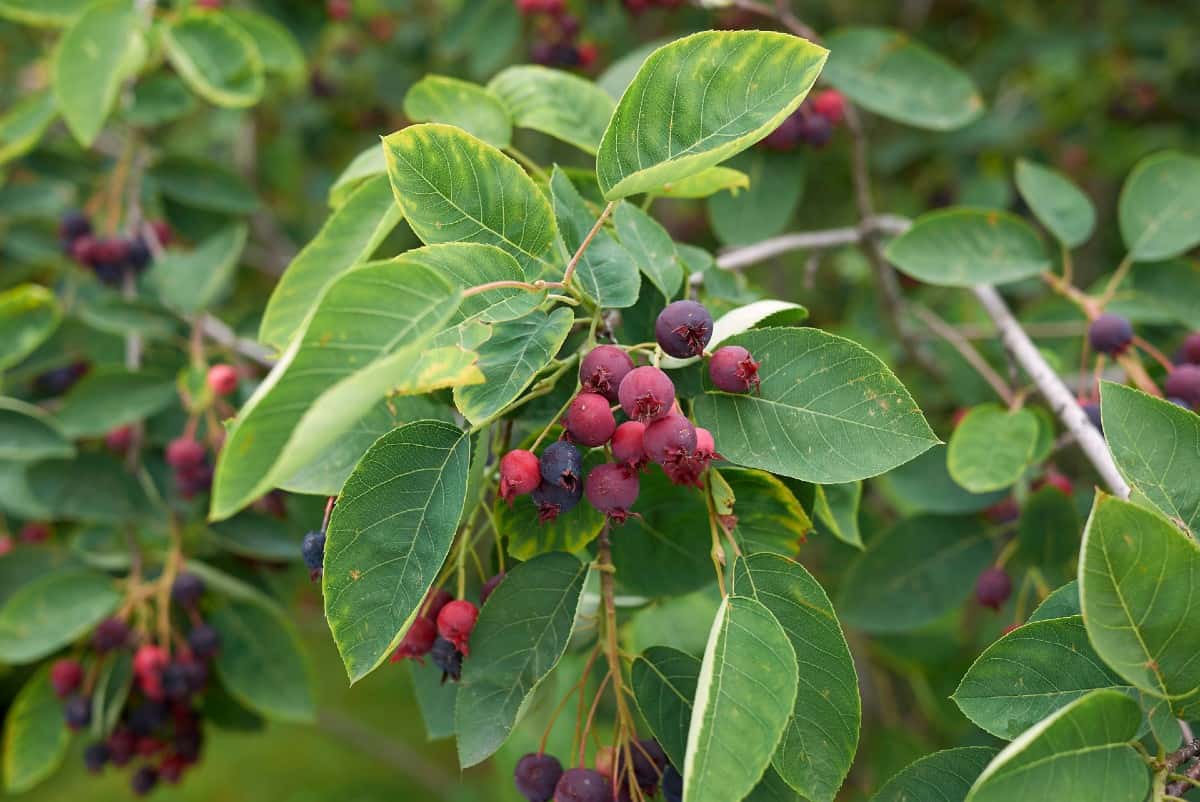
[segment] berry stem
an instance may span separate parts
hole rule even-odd
[[[1162,391],[1146,371],[1141,361],[1136,355],[1127,352],[1116,357],[1118,363],[1137,387],[1148,394],[1158,397],[1162,397]]]
[[[583,726],[579,740],[577,758],[577,765],[581,768],[586,767],[585,758],[587,741],[599,703],[609,682],[614,675],[610,667],[599,684]]]
[[[1143,338],[1139,336],[1135,336],[1133,340],[1134,345],[1159,363],[1168,373],[1174,370],[1175,366],[1161,351]]]
[[[169,535],[170,541],[162,572],[157,584],[158,639],[161,646],[170,653],[170,612],[171,590],[179,570],[181,559],[181,533],[178,518],[172,513],[169,518]]]
[[[636,732],[636,725],[629,710],[623,678],[618,637],[615,598],[615,567],[612,563],[610,537],[611,525],[607,520],[598,538],[598,567],[601,571],[600,579],[604,616],[605,653],[613,683],[613,694],[617,712],[615,735],[618,744],[624,742],[626,757],[624,764],[626,771],[632,771],[632,756],[628,746],[628,735]]]
[[[1132,268],[1134,261],[1132,253],[1128,253],[1119,264],[1107,283],[1103,292],[1098,300],[1098,304],[1102,308],[1108,304],[1112,299]]]
[[[568,689],[554,710],[545,728],[539,743],[538,754],[544,754],[549,737],[559,716],[571,698],[577,693],[583,698],[583,689],[597,658],[600,653],[601,644],[597,642],[591,651],[587,660],[584,665],[579,680]],[[578,721],[576,737],[578,738]]]
[[[529,449],[535,452],[551,429],[560,422],[578,393],[579,389],[577,382],[576,388],[568,397],[566,401],[553,416],[537,437]]]

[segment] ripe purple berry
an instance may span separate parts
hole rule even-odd
[[[569,435],[575,442],[588,447],[600,446],[609,441],[616,428],[616,423],[608,401],[604,396],[594,393],[579,393],[571,403],[566,414],[565,427]]]
[[[567,490],[558,485],[544,482],[532,494],[532,499],[538,510],[538,520],[542,523],[547,523],[553,521],[560,515],[574,508],[582,498],[583,490],[583,482],[577,482],[574,490]]]
[[[443,674],[442,682],[449,678],[455,681],[460,680],[463,655],[455,648],[453,643],[439,636],[435,640],[430,652],[431,659],[435,666],[442,670]]]
[[[612,345],[601,345],[592,349],[581,361],[579,378],[583,391],[602,395],[611,403],[618,403],[618,389],[623,379],[633,368],[633,361],[623,349]]]
[[[619,388],[619,399],[622,409],[629,418],[647,424],[668,414],[675,401],[675,390],[674,385],[666,373],[658,368],[650,366],[636,367],[626,375]]]
[[[89,773],[96,774],[100,773],[108,762],[110,755],[108,746],[104,742],[91,743],[86,747],[83,756],[84,762]]]
[[[660,465],[665,465],[695,451],[697,443],[696,429],[687,418],[680,415],[669,415],[650,424],[646,429],[643,441],[645,452],[649,459]]]
[[[171,597],[179,605],[186,608],[193,608],[197,605],[205,590],[205,584],[201,578],[191,573],[183,573],[176,578],[171,589]]]
[[[501,459],[499,492],[502,499],[510,503],[517,496],[530,493],[537,488],[541,481],[540,464],[537,456],[528,450],[518,449],[507,452]]]
[[[195,655],[201,659],[210,659],[219,651],[221,642],[219,633],[215,628],[203,623],[199,623],[192,628],[188,635],[188,644]]]
[[[646,462],[644,443],[645,424],[637,421],[628,421],[619,425],[614,432],[611,442],[613,457],[619,462],[636,470],[641,468]]]
[[[302,541],[301,550],[304,561],[310,572],[310,578],[314,580],[320,578],[322,574],[324,549],[326,540],[325,533],[318,531],[309,531]]]
[[[72,211],[65,214],[61,219],[59,225],[59,236],[65,251],[70,252],[70,246],[79,238],[92,233],[92,226],[86,215],[79,211]]]
[[[1184,341],[1180,349],[1179,356],[1180,361],[1186,363],[1196,365],[1200,365],[1200,331],[1189,335]]]
[[[1167,378],[1164,387],[1167,396],[1180,399],[1189,404],[1193,409],[1200,408],[1200,365],[1187,364],[1176,367]]]
[[[118,618],[109,618],[100,622],[93,633],[92,644],[94,650],[101,653],[124,647],[128,642],[129,630],[125,622]]]
[[[65,722],[71,731],[77,731],[86,727],[91,723],[92,711],[92,701],[90,697],[76,693],[66,699],[63,710]]]
[[[758,389],[760,382],[758,370],[761,364],[755,361],[748,350],[740,346],[724,346],[714,352],[709,363],[709,373],[711,381],[717,389],[732,393],[746,393],[752,388]]]
[[[579,450],[569,442],[559,440],[553,443],[544,450],[540,460],[540,472],[543,483],[553,485],[572,493],[582,488],[582,460]]]
[[[135,771],[131,778],[131,790],[135,796],[144,796],[154,789],[158,781],[158,773],[153,767],[147,766],[142,766]]]
[[[608,778],[596,771],[582,768],[573,768],[564,772],[556,785],[553,798],[554,802],[611,802],[612,798],[611,790]]]
[[[652,794],[659,782],[668,763],[665,753],[655,739],[647,738],[638,741],[630,745],[634,773],[637,783],[642,790]]]
[[[514,770],[514,781],[518,792],[530,802],[549,802],[553,799],[555,788],[564,772],[559,760],[552,755],[531,753],[525,755],[518,761]]]
[[[711,315],[703,305],[691,300],[680,300],[667,305],[658,315],[655,326],[656,340],[663,351],[673,357],[684,358],[700,355],[711,338],[713,329],[713,320]]]
[[[672,765],[668,765],[663,774],[661,787],[663,796],[665,802],[682,802],[682,790],[683,782],[682,777],[676,769]]]
[[[984,571],[977,580],[975,591],[976,598],[979,603],[996,611],[1008,600],[1012,591],[1012,581],[1008,574],[1000,567],[991,567]]]
[[[480,591],[480,605],[482,606],[487,600],[498,585],[506,578],[506,572],[500,572],[489,579],[485,582]]]
[[[586,478],[585,493],[588,501],[594,508],[619,522],[623,522],[628,516],[629,510],[636,501],[639,491],[639,482],[635,471],[625,465],[606,463],[592,469]]]
[[[1092,348],[1098,352],[1112,356],[1118,355],[1127,349],[1134,337],[1133,329],[1128,319],[1114,314],[1103,314],[1091,322],[1088,331],[1088,338]]]

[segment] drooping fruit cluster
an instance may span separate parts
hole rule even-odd
[[[836,89],[828,89],[813,94],[809,97],[771,133],[762,140],[762,145],[769,150],[787,152],[794,151],[801,143],[816,148],[822,147],[830,141],[836,128],[844,121],[846,108],[844,96]]]
[[[581,25],[579,18],[570,13],[564,0],[514,0],[518,11],[531,21],[534,39],[530,48],[530,57],[534,62],[543,66],[586,69],[595,62],[598,52],[594,43],[580,41]]]
[[[187,631],[153,635],[140,630],[132,631],[123,619],[115,617],[104,620],[95,629],[86,648],[78,656],[60,659],[52,664],[49,678],[56,695],[63,700],[63,713],[68,728],[74,732],[99,725],[103,736],[86,747],[82,756],[89,772],[100,773],[108,766],[131,769],[130,785],[135,795],[145,795],[160,782],[176,783],[200,758],[204,737],[200,702],[208,686],[211,663],[220,650],[220,634],[200,617],[199,606],[205,591],[203,580],[186,572],[176,577],[170,589],[171,601],[183,609],[190,624]],[[120,710],[105,710],[106,721],[93,722],[94,708],[90,693],[105,667],[131,650],[132,684]]]
[[[470,637],[478,620],[479,608],[473,603],[464,599],[455,600],[446,590],[440,589],[430,591],[423,602],[417,616],[390,659],[394,662],[410,658],[422,664],[426,654],[443,673],[442,681],[449,679],[456,681],[460,678],[463,660],[470,654]],[[480,590],[480,605],[484,604],[489,596],[504,579],[504,572],[489,579]]]
[[[1004,569],[994,565],[986,570],[978,577],[975,590],[976,599],[982,605],[998,611],[1009,598],[1012,591],[1012,580]]]
[[[61,219],[59,227],[60,241],[64,252],[79,264],[92,270],[101,282],[118,287],[126,274],[137,274],[145,270],[152,261],[152,252],[145,236],[141,232],[125,237],[100,237],[95,235],[90,220],[80,212],[70,212]],[[170,229],[163,221],[155,221],[149,225],[159,245],[165,245],[172,235]]]
[[[554,756],[539,752],[526,754],[518,762],[514,770],[514,783],[519,793],[530,802],[626,802],[630,799],[629,774],[646,798],[654,797],[661,785],[666,799],[680,798],[682,782],[657,741],[652,738],[629,742],[617,750],[607,746],[598,750],[593,768],[577,767],[564,771],[561,762]],[[626,767],[626,754],[630,756],[631,770]]]

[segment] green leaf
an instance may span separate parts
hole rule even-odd
[[[1009,802],[1020,799],[1078,801],[1102,799],[1106,802],[1142,802],[1151,785],[1148,770],[1140,755],[1129,745],[1140,727],[1142,716],[1136,701],[1116,690],[1096,690],[1064,707],[1025,732],[1000,752],[977,779],[965,802]]]
[[[215,667],[223,686],[238,702],[272,720],[307,723],[314,721],[316,715],[311,672],[303,652],[299,636],[290,620],[273,606],[243,601],[231,601],[210,613],[209,623],[221,634],[221,648],[215,659]]]
[[[376,441],[347,481],[328,527],[322,587],[327,620],[351,682],[357,682],[380,665],[396,647],[413,621],[451,546],[463,510],[471,445],[466,433],[447,423],[421,420],[401,427]]]
[[[606,230],[597,233],[577,264],[574,281],[602,308],[626,308],[634,305],[638,299],[641,282],[637,264],[632,253],[615,240]],[[579,192],[563,172],[556,167],[551,178],[550,186],[555,215],[567,249],[573,253],[577,251],[593,227],[598,214],[592,212]]]
[[[3,754],[4,787],[8,794],[19,794],[31,789],[49,777],[61,765],[68,751],[70,736],[63,717],[62,704],[53,691],[48,665],[41,668],[28,679],[13,699],[4,721]]]
[[[374,176],[386,173],[386,162],[383,148],[378,143],[359,153],[341,173],[329,189],[328,201],[331,208],[337,208],[344,204],[351,194],[355,190],[365,181]]]
[[[457,126],[473,136],[497,148],[506,148],[511,141],[512,124],[506,107],[497,96],[483,87],[467,81],[439,75],[427,75],[411,86],[405,96],[403,107],[405,115],[414,122],[431,122]]]
[[[951,437],[947,454],[947,464],[950,475],[961,486],[974,493],[984,493],[1009,487],[1019,479],[1032,460],[1038,437],[1039,427],[1037,417],[1027,409],[1009,410],[998,404],[989,403],[973,407],[955,429]]]
[[[122,368],[108,367],[90,372],[69,391],[58,411],[57,418],[64,432],[72,439],[100,436],[121,426],[145,419],[165,409],[178,397],[175,382],[169,377],[143,371],[128,371]]]
[[[746,347],[760,364],[761,394],[734,395],[710,390],[695,400],[694,412],[698,422],[712,431],[722,455],[731,462],[815,483],[843,483],[878,475],[910,460],[927,450],[938,441],[908,392],[882,361],[859,344],[816,329],[784,328],[749,331],[725,342]]]
[[[532,279],[551,267],[556,228],[549,202],[523,169],[503,153],[456,127],[437,124],[417,124],[385,137],[383,143],[388,173],[397,200],[414,232],[427,244],[450,242],[478,242],[497,246],[513,255]]]
[[[1057,618],[1063,618],[1081,615],[1081,605],[1077,580],[1072,580],[1051,592],[1038,606],[1029,617],[1028,623],[1032,623]]]
[[[1032,227],[1014,215],[996,210],[965,208],[953,208],[928,213],[918,218],[910,229],[889,243],[884,256],[903,272],[923,282],[944,286],[967,287],[979,284],[1002,284],[1035,276],[1051,266],[1038,234]]]
[[[427,739],[431,741],[454,737],[455,731],[454,717],[459,683],[443,681],[443,671],[428,660],[423,666],[413,661],[409,664],[413,685],[413,689],[425,728]]]
[[[1165,515],[1192,532],[1193,536],[1200,536],[1200,486],[1195,479],[1200,473],[1200,417],[1167,401],[1153,397],[1134,389],[1110,382],[1101,382],[1101,402],[1105,436],[1117,467],[1129,483]]]
[[[1083,617],[1095,651],[1121,676],[1143,691],[1165,698],[1183,698],[1200,690],[1200,667],[1195,658],[1200,649],[1200,631],[1184,624],[1200,616],[1200,600],[1194,590],[1200,586],[1200,546],[1154,512],[1098,492],[1084,533],[1079,578]]]
[[[871,802],[963,802],[973,782],[996,754],[996,750],[989,747],[963,747],[940,751],[924,757],[909,765],[891,778],[870,798]]]
[[[103,574],[80,568],[65,568],[46,575],[24,586],[10,597],[0,609],[0,662],[24,664],[42,659],[91,630],[98,622],[115,610],[122,598],[111,578]]]
[[[520,396],[537,374],[548,365],[566,338],[574,321],[573,313],[567,308],[558,308],[548,315],[539,310],[519,319],[495,325],[490,339],[480,347],[478,367],[485,379],[483,383],[456,387],[454,391],[454,403],[464,417],[475,425],[503,410]]]
[[[775,300],[759,300],[734,308],[717,318],[713,325],[713,332],[709,344],[710,351],[735,335],[758,328],[780,327],[789,324],[800,323],[808,318],[807,308],[795,303]]]
[[[488,598],[471,635],[469,659],[465,661],[456,704],[455,724],[459,761],[463,768],[476,765],[498,751],[519,720],[528,699],[561,658],[569,642],[589,567],[567,553],[551,552],[514,567]]]
[[[724,599],[716,615],[702,662],[689,730],[683,772],[685,802],[726,802],[743,798],[753,789],[766,770],[786,728],[797,691],[797,658],[785,630],[766,607],[753,599],[735,596]]]
[[[133,46],[133,39],[137,34],[137,16],[130,0],[102,0],[88,6],[59,40],[54,53],[52,82],[58,109],[74,137],[85,147],[90,147],[102,128],[115,100],[123,77],[126,54]]]
[[[980,521],[970,518],[919,515],[901,521],[869,542],[867,550],[855,558],[841,580],[836,608],[845,623],[868,633],[906,632],[917,629],[941,617],[962,604],[972,592],[977,576],[992,562],[992,548]]]
[[[354,265],[368,259],[400,221],[402,216],[386,177],[379,175],[363,181],[329,217],[316,235],[291,262],[271,294],[259,330],[259,341],[283,350],[300,330],[319,299],[324,288]]]
[[[858,515],[863,489],[861,481],[843,484],[816,485],[814,496],[814,513],[819,521],[826,527],[840,540],[861,550],[863,546],[858,520]]]
[[[109,454],[91,452],[80,454],[72,460],[47,460],[30,465],[25,472],[24,480],[29,492],[38,504],[48,506],[54,518],[103,523],[125,523],[156,513],[150,505],[143,488],[135,477],[127,472],[121,462]]]
[[[55,99],[49,89],[29,95],[12,106],[0,119],[0,164],[16,159],[33,149],[58,113]]]
[[[660,224],[647,214],[628,202],[622,202],[616,206],[613,216],[617,234],[622,246],[630,254],[640,270],[669,301],[679,292],[684,276],[671,236]]]
[[[1200,159],[1171,151],[1166,151],[1148,157],[1139,162],[1130,173],[1121,190],[1118,211],[1121,234],[1131,258],[1138,261],[1156,261],[1180,256],[1200,242],[1200,231],[1194,223],[1200,214]]]
[[[135,126],[149,128],[165,124],[180,119],[193,111],[196,105],[196,100],[182,81],[172,74],[158,74],[139,80],[133,89],[133,103],[121,109],[121,115],[124,120]]]
[[[681,199],[697,199],[706,198],[727,191],[732,195],[750,187],[750,177],[739,170],[726,167],[717,166],[708,168],[678,181],[665,184],[654,193],[660,196]]]
[[[890,472],[884,477],[891,493],[902,504],[920,511],[947,514],[958,514],[979,511],[1001,500],[1006,495],[1004,491],[986,494],[972,494],[951,478],[947,469],[946,447],[939,444],[908,463]]]
[[[794,554],[799,543],[812,531],[812,523],[799,501],[782,481],[770,474],[762,471],[736,468],[722,468],[719,473],[735,499],[731,513],[737,518],[734,533],[746,553],[769,552],[776,554]]]
[[[622,587],[626,592],[653,597],[660,597],[689,593],[713,582],[713,570],[707,547],[697,547],[697,537],[705,540],[709,527],[708,513],[703,495],[694,487],[673,485],[662,471],[653,470],[641,475],[639,496],[633,511],[638,514],[629,518],[613,540],[612,555]]]
[[[74,456],[75,449],[58,422],[38,406],[17,399],[0,397],[0,460],[14,460],[28,462],[52,458],[66,458]]]
[[[1079,552],[1082,527],[1073,499],[1052,486],[1047,485],[1026,498],[1022,506],[1018,532],[1018,554],[1030,564],[1037,566],[1045,578],[1057,584],[1074,575],[1075,561]]]
[[[883,28],[856,27],[833,32],[826,41],[831,53],[824,77],[855,103],[871,111],[905,124],[938,131],[953,130],[973,121],[982,113],[984,104],[971,78],[955,66],[902,32]]]
[[[253,191],[242,178],[220,163],[188,156],[170,156],[152,168],[151,174],[161,192],[170,199],[189,207],[233,215],[249,214],[257,209],[258,201]]]
[[[981,728],[998,737],[1010,740],[1055,711],[1094,689],[1127,686],[1096,654],[1090,644],[1081,615],[1025,624],[990,645],[975,661],[962,679],[952,698],[967,717]]]
[[[90,299],[78,298],[72,312],[88,326],[100,332],[122,337],[130,333],[136,333],[148,340],[164,340],[176,335],[179,324],[178,318],[168,312],[161,306],[146,299],[126,299],[115,293],[106,292]]]
[[[692,712],[692,704],[701,668],[701,661],[686,653],[664,646],[652,646],[635,659],[631,667],[631,684],[638,706],[652,733],[659,742],[672,765],[680,766],[684,763],[688,730]]]
[[[149,277],[164,304],[183,313],[193,313],[201,311],[220,300],[231,282],[247,239],[248,229],[247,224],[239,223],[224,228],[204,240],[191,251],[170,250],[154,264]]]
[[[1041,223],[1067,248],[1076,248],[1089,239],[1095,228],[1096,216],[1095,209],[1089,198],[1068,178],[1058,171],[1021,158],[1016,164],[1015,181],[1020,194]]]
[[[735,156],[728,165],[745,173],[749,180],[749,188],[742,192],[717,194],[707,200],[708,219],[717,238],[721,243],[731,246],[752,244],[776,235],[785,229],[793,216],[804,190],[807,170],[805,157],[795,153],[778,153],[755,148]]]
[[[735,155],[767,135],[798,107],[815,81],[829,51],[803,39],[782,33],[758,31],[706,31],[673,41],[655,51],[644,62],[618,104],[605,131],[597,156],[597,176],[605,199],[612,200],[658,188],[696,174]]]
[[[503,281],[525,281],[526,277],[518,262],[502,249],[489,245],[459,243],[449,245],[433,246],[406,252],[404,258],[426,265],[452,284],[464,290],[487,283]],[[463,299],[451,322],[461,330],[474,321],[489,323],[508,322],[524,317],[536,309],[544,299],[544,294],[510,287],[479,292]]]
[[[858,743],[861,714],[857,677],[849,649],[833,608],[821,585],[799,564],[785,557],[769,554],[753,554],[735,562],[734,587],[736,594],[753,596],[767,608],[783,628],[800,662],[798,688],[792,713],[772,761],[775,770],[787,784],[812,802],[832,802],[850,768]]]
[[[74,21],[93,0],[0,0],[0,17],[20,23],[42,27],[65,27]]]
[[[232,108],[248,107],[258,102],[264,90],[264,63],[254,40],[246,30],[223,13],[206,12],[186,13],[162,27],[162,37],[167,59],[194,92],[214,105]]]
[[[1161,262],[1134,264],[1132,276],[1133,287],[1137,296],[1144,297],[1156,312],[1163,313],[1177,322],[1192,329],[1200,329],[1200,264],[1184,258]]]
[[[298,84],[303,80],[306,70],[305,55],[298,42],[288,29],[268,15],[244,8],[228,8],[224,13],[252,40],[261,59],[263,69],[268,73],[278,74],[291,84]]]
[[[487,88],[492,95],[498,97],[516,127],[539,131],[572,145],[590,154],[595,154],[613,112],[614,104],[608,94],[591,82],[568,72],[529,64],[504,69],[490,81]]]
[[[300,560],[299,541],[284,522],[270,516],[247,512],[214,525],[209,531],[212,540],[221,548],[238,556],[278,563],[285,563]]]
[[[403,349],[417,349],[447,323],[457,306],[458,293],[432,269],[406,255],[389,262],[368,264],[347,272],[327,288],[302,335],[297,337],[252,398],[243,406],[218,459],[214,481],[211,516],[218,520],[227,517],[299,469],[305,460],[288,455],[287,450],[312,445],[298,442],[295,433],[309,407],[340,381]],[[357,419],[349,415],[338,422],[343,431],[352,427]],[[323,431],[324,438],[337,439],[337,427]],[[280,464],[292,463],[290,472],[279,470]]]
[[[61,311],[55,296],[46,288],[33,284],[22,284],[0,293],[0,371],[20,362],[46,340],[57,328],[61,320]]]

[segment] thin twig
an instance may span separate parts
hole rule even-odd
[[[911,308],[915,316],[922,320],[929,329],[949,343],[979,374],[993,389],[1008,406],[1012,405],[1014,398],[1013,390],[1009,386],[971,343],[952,326],[931,310],[922,305],[913,305]]]
[[[908,219],[894,215],[885,214],[869,217],[856,227],[851,226],[807,232],[791,233],[770,238],[751,245],[729,249],[718,256],[715,263],[719,269],[738,270],[788,252],[800,250],[822,250],[858,244],[869,234],[893,234],[908,228]]]
[[[209,314],[205,314],[199,318],[199,326],[204,336],[216,343],[233,350],[242,356],[263,366],[269,368],[273,366],[276,360],[272,350],[251,340],[237,337],[231,328],[221,320]]]
[[[597,235],[604,223],[615,207],[616,201],[611,201],[604,208],[593,226],[579,246],[567,266],[561,283],[563,287],[569,287],[572,278],[578,263],[593,239]]]

